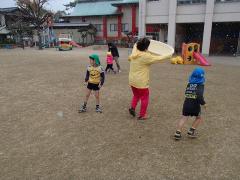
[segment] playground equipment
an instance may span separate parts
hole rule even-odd
[[[71,40],[70,43],[71,45],[75,47],[82,48],[82,46],[78,45],[75,41]]]
[[[72,50],[71,39],[67,38],[59,38],[58,40],[59,46],[58,47],[59,51],[63,51]]]
[[[73,46],[76,47],[81,48],[83,47],[79,45],[74,41],[72,40],[72,36],[69,34],[59,34],[58,37],[59,37],[58,40],[58,48],[60,51],[65,50],[65,51],[68,50],[72,50]]]
[[[209,62],[206,59],[200,52],[200,44],[196,43],[191,43],[187,44],[183,43],[182,46],[182,52],[183,64],[198,64],[204,66],[210,66]]]

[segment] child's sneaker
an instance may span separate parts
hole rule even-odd
[[[196,130],[197,129],[191,128],[190,128],[187,133],[189,137],[194,138],[196,138],[197,137]]]
[[[130,107],[129,112],[134,118],[136,115],[135,110],[132,108],[131,109]]]
[[[81,113],[86,112],[87,111],[87,107],[84,105],[82,105],[78,112]]]
[[[141,120],[146,120],[150,118],[150,116],[148,115],[144,115],[146,116],[140,116],[136,119]]]
[[[180,140],[182,138],[181,133],[180,131],[176,131],[174,135],[175,140]]]
[[[98,106],[96,108],[96,112],[101,113],[102,113],[102,109]]]

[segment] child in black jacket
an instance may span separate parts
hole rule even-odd
[[[117,47],[112,43],[108,43],[108,51],[110,51],[116,64],[119,74],[121,71],[119,60],[119,53]]]
[[[177,128],[176,132],[174,136],[176,140],[182,139],[181,138],[181,132],[183,127],[189,116],[195,116],[196,118],[192,125],[192,126],[188,131],[188,133],[187,133],[189,137],[196,137],[196,129],[201,122],[202,122],[201,113],[201,109],[200,105],[204,106],[206,109],[206,104],[203,95],[204,91],[204,87],[205,77],[204,78],[205,73],[203,69],[198,67],[194,69],[194,70],[189,78],[189,82],[186,88],[185,95],[185,101],[184,101],[182,113],[183,117],[178,121]]]

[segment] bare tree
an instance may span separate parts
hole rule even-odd
[[[78,30],[78,31],[80,34],[82,38],[82,44],[84,47],[85,43],[85,38],[87,38],[88,32],[88,28],[87,27],[83,27]]]
[[[28,22],[37,30],[37,34],[39,39],[39,49],[42,49],[42,45],[41,34],[42,29],[45,23],[47,23],[50,16],[51,18],[52,14],[52,13],[48,11],[44,8],[44,5],[50,0],[16,0],[17,5],[19,8],[22,14],[21,18],[22,18],[24,22]]]
[[[91,23],[90,25],[82,27],[79,27],[81,28],[77,31],[79,32],[81,37],[82,37],[82,45],[84,46],[85,44],[85,38],[87,41],[87,36],[90,35],[91,41],[91,43],[94,43],[95,35],[96,37],[97,30]],[[87,42],[86,42],[87,45],[89,43]]]
[[[89,25],[88,34],[90,35],[91,39],[91,43],[94,43],[96,34],[97,34],[97,29],[91,24]]]

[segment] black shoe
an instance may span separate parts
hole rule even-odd
[[[130,107],[129,112],[134,118],[136,116],[135,109],[131,108]]]
[[[83,107],[82,105],[78,112],[81,113],[86,112],[87,111],[87,107],[83,105]]]
[[[197,137],[196,130],[192,128],[190,128],[187,133],[188,135],[188,137],[192,138],[196,138]]]
[[[102,113],[102,109],[98,106],[97,108],[96,106],[96,112],[101,113]]]
[[[174,135],[175,140],[180,140],[182,138],[181,133],[180,131],[176,131]]]

